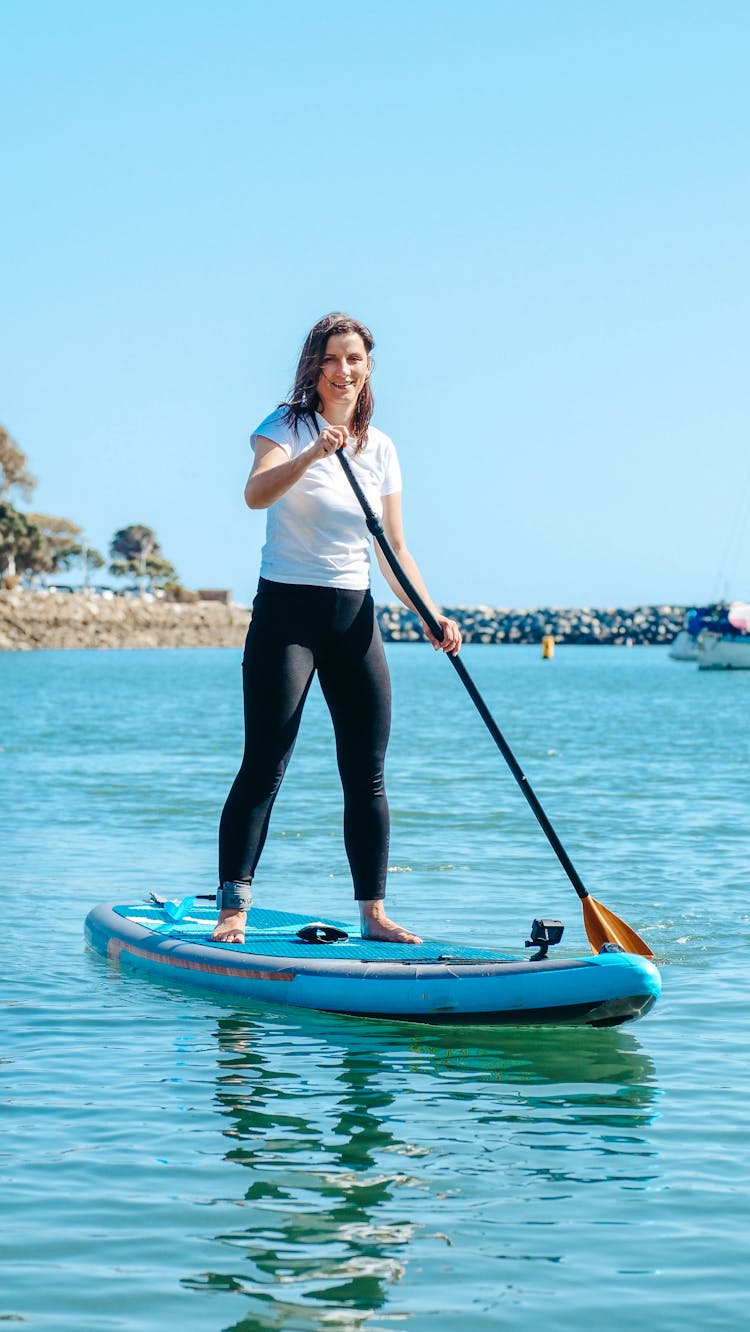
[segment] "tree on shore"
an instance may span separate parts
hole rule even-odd
[[[26,456],[4,427],[0,425],[0,578],[11,587],[18,577],[31,581],[36,577],[58,572],[80,563],[83,569],[83,585],[87,587],[89,567],[103,567],[105,560],[85,539],[81,527],[70,520],[33,512],[23,513],[14,506],[9,497],[14,491],[29,499],[37,483],[29,470]]]
[[[28,470],[28,459],[9,434],[5,427],[0,424],[0,500],[16,489],[26,498],[31,497],[37,481]]]
[[[82,575],[82,587],[88,588],[90,570],[103,568],[107,562],[98,550],[91,546],[84,540],[81,544],[78,553],[81,565]]]
[[[37,513],[23,513],[8,502],[0,502],[0,577],[7,579],[19,577],[30,583],[36,578],[69,569],[80,563],[84,572],[83,585],[87,586],[88,567],[101,567],[104,563],[103,557],[84,540],[81,528],[70,520]]]
[[[69,520],[39,513],[29,512],[26,516],[41,534],[43,550],[40,566],[35,572],[48,574],[69,568],[76,558],[80,549],[80,539],[83,530],[76,524]]]
[[[85,541],[82,528],[68,519],[37,513],[28,513],[27,518],[40,532],[42,540],[42,553],[36,573],[56,573],[81,564],[83,571],[83,585],[88,586],[88,567],[102,567],[105,562],[102,556]]]
[[[0,501],[0,580],[13,587],[18,576],[30,576],[38,572],[44,558],[43,541],[40,531],[26,516],[7,501]]]
[[[33,524],[14,506],[9,497],[16,490],[28,499],[35,488],[35,479],[28,470],[28,460],[4,427],[0,424],[0,580],[11,583],[20,574],[26,573],[41,555],[41,538]]]
[[[179,579],[175,568],[172,563],[161,555],[153,554],[146,562],[146,574],[151,588],[175,588],[179,586]]]
[[[141,591],[155,587],[174,586],[178,584],[178,577],[175,568],[164,556],[154,530],[142,524],[133,524],[116,532],[110,544],[110,560],[109,571],[116,577],[131,577],[135,579]]]
[[[102,555],[88,543],[80,526],[68,519],[40,513],[25,513],[16,508],[11,499],[16,493],[28,500],[35,489],[36,480],[29,470],[26,456],[4,427],[0,425],[0,585],[15,587],[19,576],[30,583],[37,578],[81,565],[83,586],[88,587],[89,570],[103,567],[106,562]],[[153,530],[142,524],[133,524],[116,532],[110,545],[110,571],[115,577],[134,578],[142,592],[149,588],[180,589],[179,579],[175,568],[165,557]]]

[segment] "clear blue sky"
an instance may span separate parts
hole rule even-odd
[[[450,604],[609,606],[750,596],[750,523],[742,524],[742,499],[749,500],[748,393],[750,7],[745,0],[531,0],[321,5],[224,0],[1,0],[4,129],[0,349],[0,418],[27,453],[40,481],[33,508],[74,518],[102,550],[118,526],[148,523],[189,586],[228,586],[244,601],[255,586],[264,518],[243,508],[249,431],[287,391],[303,334],[320,314],[339,307],[368,322],[376,336],[376,420],[397,442],[402,462],[407,539],[437,600]]]

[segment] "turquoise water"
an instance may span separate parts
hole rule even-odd
[[[748,674],[702,674],[655,649],[559,648],[551,664],[534,647],[468,648],[465,659],[590,891],[646,937],[664,964],[662,1000],[642,1023],[613,1030],[427,1029],[254,1007],[121,974],[82,947],[82,920],[92,903],[158,890],[173,896],[214,886],[214,826],[240,750],[239,652],[220,651],[0,654],[3,897],[0,1188],[0,1320],[40,1329],[290,1330],[610,1329],[731,1329],[745,1322],[750,1263],[747,1151],[748,1057]],[[579,902],[449,665],[424,647],[391,647],[396,717],[388,767],[393,826],[390,901],[395,917],[421,930],[516,947],[537,913],[565,919],[564,952],[586,951]],[[339,830],[340,804],[328,716],[313,693],[256,886],[262,905],[348,917],[350,890]]]

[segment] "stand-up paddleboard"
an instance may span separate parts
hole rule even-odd
[[[657,968],[646,959],[617,950],[581,958],[559,958],[546,954],[544,944],[534,957],[510,955],[494,948],[475,947],[449,940],[427,940],[419,945],[384,943],[362,939],[351,925],[252,907],[244,945],[213,943],[210,937],[218,916],[215,909],[186,900],[188,904],[103,904],[90,911],[85,926],[87,942],[97,952],[124,967],[159,978],[221,992],[239,998],[354,1015],[439,1024],[483,1024],[514,1025],[566,1023],[612,1026],[644,1016],[660,994],[661,982]]]

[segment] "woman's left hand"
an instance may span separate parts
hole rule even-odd
[[[460,649],[462,638],[460,627],[456,621],[438,613],[437,618],[443,630],[443,641],[438,640],[424,622],[422,627],[426,636],[436,650],[441,650],[452,656],[456,655]]]

